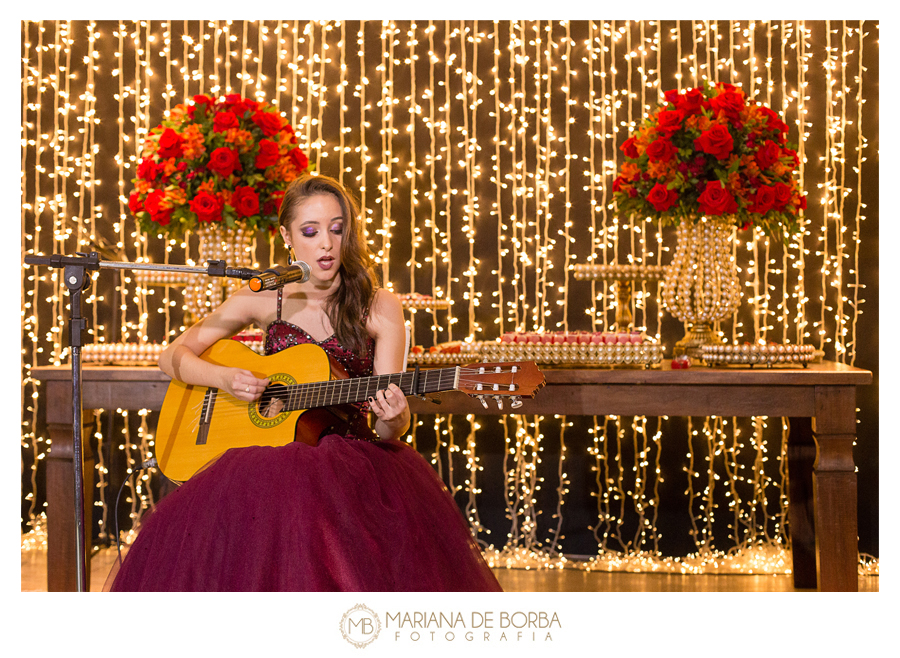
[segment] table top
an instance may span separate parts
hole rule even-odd
[[[586,384],[633,385],[637,384],[696,385],[812,386],[819,385],[848,386],[872,384],[873,376],[870,371],[835,362],[826,361],[811,364],[806,367],[743,367],[727,366],[721,367],[693,366],[687,369],[671,369],[671,361],[665,360],[659,368],[565,368],[541,366],[547,384]],[[82,365],[82,381],[157,382],[170,382],[170,377],[154,366]],[[40,366],[32,369],[32,376],[39,381],[71,381],[71,366]]]

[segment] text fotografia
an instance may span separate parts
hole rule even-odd
[[[405,640],[420,641],[553,641],[551,630],[562,628],[557,613],[529,611],[472,612],[467,616],[462,613],[424,612],[385,612],[384,630],[392,633],[395,641]]]

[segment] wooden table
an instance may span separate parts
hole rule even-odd
[[[856,387],[873,382],[869,371],[830,362],[814,364],[805,369],[696,367],[686,370],[672,370],[666,361],[661,369],[639,370],[579,369],[543,369],[547,384],[533,400],[525,400],[516,413],[525,414],[687,416],[766,416],[791,418],[788,444],[789,494],[789,529],[793,551],[793,579],[796,588],[817,588],[823,591],[857,591],[857,488],[852,446],[856,438]],[[47,464],[48,537],[48,591],[73,591],[76,587],[74,483],[70,370],[64,367],[34,367],[33,376],[43,382],[46,417],[52,445]],[[82,369],[84,417],[89,420],[93,409],[160,409],[169,378],[155,367],[86,366]],[[478,401],[458,392],[443,393],[441,405],[410,397],[411,412],[422,414],[472,413],[477,415],[511,413],[508,403],[501,411],[493,403],[485,410]],[[93,463],[85,463],[85,486],[91,491]],[[84,496],[89,512],[90,496]]]

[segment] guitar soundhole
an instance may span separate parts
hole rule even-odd
[[[282,384],[277,382],[269,385],[262,394],[257,403],[260,416],[264,418],[274,418],[284,411],[287,407],[289,394],[289,390]]]

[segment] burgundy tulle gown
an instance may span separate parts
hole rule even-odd
[[[501,587],[482,556],[457,505],[432,467],[409,444],[396,440],[372,442],[347,436],[327,435],[314,447],[298,442],[281,447],[254,447],[231,449],[160,502],[147,516],[130,550],[107,586],[112,591],[499,591]],[[273,353],[299,343],[316,343],[341,363],[353,377],[372,375],[372,342],[366,359],[360,359],[332,338],[318,344],[300,328],[280,319],[280,297],[279,318],[267,328],[266,353]]]

